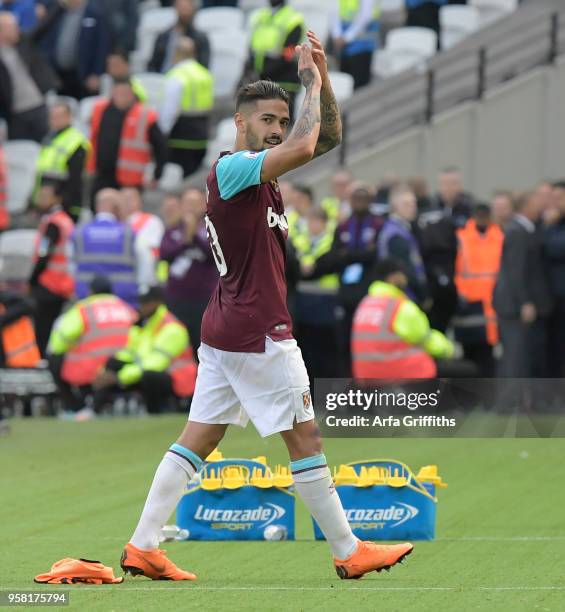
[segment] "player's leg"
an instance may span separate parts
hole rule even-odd
[[[167,451],[157,469],[138,525],[130,541],[138,548],[146,550],[158,548],[160,531],[176,507],[185,490],[188,483],[200,467],[203,461],[218,444],[224,435],[227,425],[218,425],[199,423],[189,421],[178,439]]]
[[[190,415],[190,419],[176,442],[169,448],[157,469],[139,522],[130,542],[125,548],[121,563],[123,569],[133,574],[142,574],[155,579],[191,580],[195,578],[194,574],[180,570],[166,558],[158,548],[160,530],[175,509],[189,482],[200,467],[203,461],[218,444],[222,438],[229,423],[239,423],[239,403],[229,384],[225,379],[221,366],[213,349],[201,345],[199,370]]]
[[[326,458],[322,451],[322,441],[319,429],[314,419],[305,422],[295,423],[292,430],[280,432],[282,437],[288,449],[291,462],[291,469],[296,489],[306,505],[311,514],[317,521],[335,557],[343,559],[354,553],[357,547],[357,539],[353,534],[344,512],[341,502],[336,492]]]
[[[179,568],[166,557],[163,551],[158,548],[160,531],[175,509],[186,489],[188,483],[199,469],[203,461],[218,444],[224,435],[227,425],[202,424],[189,421],[177,441],[167,451],[157,469],[138,524],[130,541],[125,547],[121,560],[121,568],[135,576],[141,574],[154,579],[187,580],[197,579],[195,575]]]
[[[288,448],[291,461],[291,469],[296,489],[319,526],[332,550],[335,568],[340,578],[358,578],[370,571],[387,570],[412,552],[413,546],[407,543],[390,546],[377,545],[371,542],[360,542],[352,532],[335,487],[325,456],[322,451],[322,442],[318,426],[313,419],[302,422],[295,422],[292,430],[280,432]]]

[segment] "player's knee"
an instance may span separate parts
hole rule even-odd
[[[285,441],[292,460],[316,455],[322,453],[322,439],[320,429],[314,421],[309,423],[295,427],[292,432],[282,435]]]

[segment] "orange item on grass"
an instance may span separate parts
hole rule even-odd
[[[51,568],[50,572],[36,576],[33,582],[48,584],[74,584],[78,583],[97,584],[117,584],[124,581],[123,577],[116,578],[111,567],[104,566],[102,562],[84,559],[64,558],[54,563]]]

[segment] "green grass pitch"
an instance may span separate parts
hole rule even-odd
[[[121,586],[34,586],[33,576],[47,570],[55,560],[67,556],[99,559],[118,573],[120,552],[135,526],[153,474],[166,448],[174,441],[184,422],[182,415],[139,419],[107,419],[81,424],[38,419],[12,421],[12,434],[0,440],[0,589],[65,590],[70,593],[70,608],[85,611],[274,610],[407,611],[530,610],[565,610],[565,546],[564,439],[446,439],[326,440],[325,450],[331,464],[384,456],[401,459],[414,469],[436,462],[449,488],[439,492],[437,540],[417,544],[413,556],[389,573],[372,574],[359,581],[340,581],[333,570],[326,544],[312,541],[312,528],[302,503],[298,502],[298,542],[217,543],[197,542],[172,543],[165,546],[174,561],[200,575],[196,583],[153,582],[143,578],[128,578]],[[220,447],[226,456],[251,457],[265,453],[270,463],[287,462],[285,450],[278,437],[262,441],[251,427],[246,430],[233,428]]]

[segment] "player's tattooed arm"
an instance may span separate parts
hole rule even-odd
[[[313,31],[309,30],[307,36],[312,48],[312,54],[314,62],[318,68],[322,79],[321,94],[321,122],[320,133],[313,157],[317,157],[326,153],[341,143],[342,135],[342,123],[339,108],[330,81],[328,71],[327,60],[323,46],[321,42]]]
[[[267,151],[261,167],[261,182],[266,182],[303,165],[312,159],[318,140],[321,122],[320,103],[320,94],[322,83],[322,79],[318,69],[313,60],[311,49],[306,44],[296,47],[299,53],[298,72],[301,81],[306,90],[306,95],[295,124],[287,139],[279,145]]]
[[[320,108],[321,106],[321,123],[320,132],[314,155],[316,157],[323,155],[337,146],[341,143],[342,135],[342,127],[341,118],[337,102],[328,78],[323,83],[321,91]]]
[[[320,111],[320,95],[317,89],[314,89],[315,80],[313,70],[309,68],[305,68],[299,72],[300,79],[306,90],[306,95],[299,116],[291,133],[289,136],[289,140],[293,138],[301,139],[313,133],[315,126],[321,122]]]

